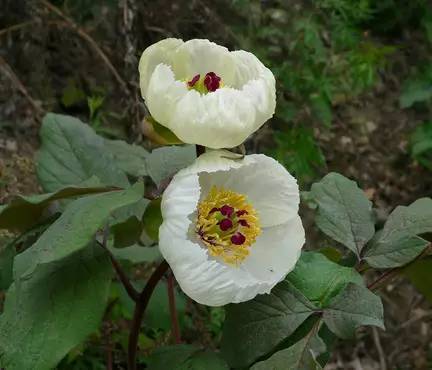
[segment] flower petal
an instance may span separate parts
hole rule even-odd
[[[274,285],[285,277],[294,267],[300,256],[302,247],[305,242],[305,233],[300,216],[297,215],[284,224],[263,229],[262,233],[253,245],[250,251],[250,255],[246,258],[241,266],[249,272],[258,280],[267,282]]]
[[[235,89],[225,87],[204,95],[192,90],[180,99],[171,118],[167,125],[181,140],[187,143],[196,143],[212,148],[234,147],[241,144],[255,129],[256,121],[255,109],[251,100],[247,98],[245,94]]]
[[[176,80],[172,70],[168,65],[162,64],[156,65],[156,67],[150,79],[146,93],[146,102],[150,113],[159,123],[168,122],[176,119],[175,114],[176,106],[182,98],[190,92],[187,88],[185,83]]]
[[[171,66],[173,65],[173,55],[178,47],[184,43],[181,39],[169,38],[160,41],[152,45],[145,49],[140,59],[139,63],[140,85],[142,95],[145,100],[149,82],[152,75],[156,66],[162,63]]]
[[[296,179],[278,162],[274,159],[261,154],[249,155],[242,160],[232,161],[237,163],[237,167],[228,166],[230,160],[226,160],[225,166],[219,164],[215,173],[207,173],[213,165],[214,158],[218,156],[230,156],[225,152],[213,152],[211,157],[199,157],[196,161],[202,163],[201,167],[200,182],[204,194],[208,193],[212,185],[223,187],[247,195],[248,200],[257,211],[260,219],[261,226],[266,227],[279,225],[286,222],[297,215],[300,201],[298,185]],[[206,163],[208,169],[204,169]]]
[[[206,39],[193,39],[183,43],[176,51],[176,56],[175,56],[177,67],[179,74],[178,78],[183,79],[189,79],[198,74],[204,75],[209,72],[214,72],[220,77],[221,77],[224,84],[230,86],[234,81],[235,65],[231,54],[228,49]]]

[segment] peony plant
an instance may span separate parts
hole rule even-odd
[[[38,178],[45,194],[18,197],[0,207],[0,229],[7,232],[7,241],[0,249],[0,288],[6,296],[0,320],[0,367],[9,370],[52,369],[77,354],[76,348],[99,329],[102,318],[134,306],[129,319],[121,320],[129,331],[127,355],[119,354],[121,363],[130,370],[145,368],[152,370],[208,369],[295,370],[323,369],[337,338],[352,338],[360,326],[384,327],[384,311],[378,290],[398,274],[407,274],[418,263],[429,263],[431,247],[426,235],[432,232],[432,198],[422,198],[408,206],[397,207],[384,222],[377,222],[373,205],[356,183],[337,173],[329,173],[307,191],[300,192],[295,178],[277,161],[262,154],[241,155],[226,149],[240,145],[273,115],[275,108],[275,80],[273,75],[253,54],[243,51],[230,51],[207,40],[165,39],[144,50],[139,66],[141,92],[153,120],[188,145],[167,146],[148,151],[143,147],[100,137],[91,127],[72,117],[50,113],[45,116],[41,129],[41,148],[36,161]],[[191,299],[188,307],[223,306],[225,315],[221,340],[216,351],[182,343],[180,311],[175,299],[186,299],[182,291]],[[160,318],[169,311],[170,330],[164,341],[173,345],[164,346],[151,341],[147,322],[142,323],[159,283],[167,288],[166,308],[160,300],[153,304],[153,317]],[[302,250],[306,234],[299,213],[300,199],[315,212],[315,224],[322,233],[319,241],[309,241],[309,251]],[[125,291],[121,295],[113,282],[114,278]]]

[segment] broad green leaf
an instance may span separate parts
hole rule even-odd
[[[144,319],[144,324],[148,327],[155,329],[161,329],[167,331],[171,329],[171,317],[169,307],[167,284],[163,282],[157,285],[151,297]],[[175,296],[176,308],[180,325],[183,325],[186,306],[186,299],[184,295],[175,290]]]
[[[315,252],[303,252],[293,271],[289,273],[286,279],[292,283],[298,290],[314,304],[319,307],[326,307],[330,300],[335,296],[350,282],[360,285],[364,285],[362,277],[353,269],[341,266],[327,259],[323,254]]]
[[[267,295],[260,295],[248,302],[229,305],[226,309],[226,319],[224,324],[222,341],[221,345],[222,355],[231,367],[244,367],[249,365],[259,358],[267,354],[281,342],[292,334],[313,312],[315,308],[289,281],[282,281]]]
[[[21,279],[13,284],[7,293],[4,312],[0,317],[0,366],[10,370],[22,370],[26,369],[43,370],[53,369],[66,354],[99,327],[106,305],[112,273],[109,259],[100,247],[88,246],[86,249],[61,261],[43,265],[38,265],[32,275]]]
[[[430,77],[426,79],[422,78],[418,78],[411,79],[405,82],[399,100],[401,108],[409,108],[415,103],[426,101],[432,99],[432,81]]]
[[[150,116],[147,116],[142,122],[142,127],[144,135],[152,141],[160,145],[164,145],[183,144],[183,142],[171,131],[165,127],[160,124]]]
[[[268,359],[257,363],[251,367],[251,370],[317,370],[322,370],[322,368],[316,360],[315,361],[316,356],[311,347],[311,342],[312,336],[308,336],[292,346],[277,352]]]
[[[14,275],[18,277],[24,274],[31,274],[39,264],[46,264],[64,258],[85,247],[94,237],[97,231],[105,225],[111,213],[118,208],[137,202],[143,196],[144,188],[143,183],[138,183],[128,189],[121,191],[116,191],[88,196],[77,200],[68,205],[61,217],[50,226],[33,246],[16,257],[16,262],[14,266]]]
[[[343,291],[331,300],[325,309],[323,315],[324,322],[328,325],[329,329],[341,338],[349,338],[354,336],[356,328],[360,326],[371,325],[384,329],[383,314],[383,306],[380,298],[365,287],[362,287],[350,282]]]
[[[432,198],[422,198],[407,206],[398,206],[390,215],[383,228],[369,244],[365,254],[365,259],[370,266],[377,268],[391,268],[404,265],[416,258],[425,248],[429,242],[417,236],[421,234],[432,232]]]
[[[94,187],[84,187],[77,185],[79,186],[69,186],[58,191],[46,194],[27,196],[19,196],[11,201],[9,204],[0,207],[0,229],[7,229],[17,231],[24,231],[40,222],[44,215],[44,211],[46,210],[50,203],[56,200],[82,196],[90,194],[109,192],[115,189],[111,187],[104,187],[100,186]]]
[[[182,364],[175,368],[175,370],[229,370],[228,366],[224,360],[214,353],[201,351],[197,351]]]
[[[169,346],[161,347],[157,348],[146,361],[147,362],[148,370],[176,370],[176,366],[185,362],[191,356],[199,350],[195,346],[184,344],[181,345]]]
[[[150,238],[156,241],[159,239],[159,229],[162,223],[161,204],[161,199],[159,198],[152,201],[151,202],[146,209],[143,216],[144,229]]]
[[[174,346],[158,347],[147,360],[148,369],[151,370],[218,370],[229,370],[229,368],[225,362],[218,356],[214,353],[202,351],[191,345],[178,345]]]
[[[323,178],[320,182],[312,185],[311,194],[318,205],[318,212],[316,218],[317,226],[327,235],[346,246],[358,256],[366,244],[373,236],[375,232],[372,205],[363,192],[354,181],[352,181],[337,173],[330,173]]]
[[[120,140],[105,140],[105,144],[106,148],[110,151],[114,158],[115,164],[122,170],[129,175],[138,178],[147,175],[146,163],[146,159],[149,154],[143,147],[137,145],[129,144],[124,141]]]
[[[408,277],[411,282],[416,288],[422,294],[432,303],[432,258],[429,257],[415,262],[407,266],[403,271],[404,275]]]
[[[162,259],[160,252],[158,247],[145,247],[137,245],[133,245],[128,247],[122,248],[110,248],[111,253],[113,254],[116,259],[129,262],[133,264],[137,264],[147,262],[154,262]]]
[[[196,157],[196,149],[194,145],[185,145],[183,146],[176,146],[164,147],[153,150],[147,159],[147,168],[148,174],[156,184],[160,184],[162,180],[164,180],[172,176],[180,170],[192,164]]]
[[[50,113],[44,117],[42,127],[40,132],[42,143],[41,149],[38,154],[37,163],[37,173],[41,184],[45,190],[51,192],[56,191],[67,186],[80,184],[95,175],[104,185],[125,187],[129,185],[126,175],[121,169],[117,167],[113,156],[106,147],[104,139],[96,134],[91,127],[72,117]]]
[[[310,102],[313,114],[315,115],[318,120],[325,124],[325,126],[330,127],[332,123],[332,119],[333,117],[331,104],[327,97],[323,94],[314,94],[310,96]]]

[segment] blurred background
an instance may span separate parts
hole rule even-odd
[[[33,160],[39,145],[38,131],[44,113],[51,111],[75,116],[90,124],[99,134],[143,145],[150,149],[154,146],[142,132],[142,121],[146,113],[139,91],[137,66],[140,55],[147,46],[163,38],[207,38],[231,49],[244,49],[254,53],[276,74],[278,101],[276,116],[246,143],[248,152],[263,152],[276,158],[298,177],[303,191],[329,171],[336,171],[356,180],[370,198],[381,210],[383,219],[397,204],[407,205],[419,197],[432,195],[432,2],[428,0],[292,0],[269,1],[223,0],[0,0],[0,205],[18,194],[31,194],[39,191]],[[417,266],[416,272],[394,281],[383,292],[387,331],[369,328],[360,330],[357,339],[339,344],[326,369],[432,369],[432,263]],[[118,284],[114,283],[111,302],[103,326],[83,345],[71,352],[58,369],[125,369],[125,350],[132,305]],[[178,301],[184,340],[217,349],[224,317],[223,309],[194,305],[179,292]],[[165,288],[161,286],[152,299],[140,340],[140,351],[144,354],[169,341],[170,322]],[[316,232],[309,214],[304,210],[309,248],[323,247],[329,242]],[[146,267],[135,267],[134,273],[138,278],[147,274]]]

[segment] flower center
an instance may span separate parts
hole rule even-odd
[[[202,78],[200,74],[195,75],[192,79],[187,82],[188,89],[193,89],[203,94],[216,91],[219,88],[223,86],[221,79],[215,72],[209,72],[204,76]]]
[[[246,202],[246,196],[226,189],[213,186],[206,198],[198,204],[198,214],[196,224],[196,233],[209,251],[210,255],[221,257],[227,263],[235,265],[239,265],[249,254],[249,249],[261,232],[259,221],[256,210],[251,205]]]

